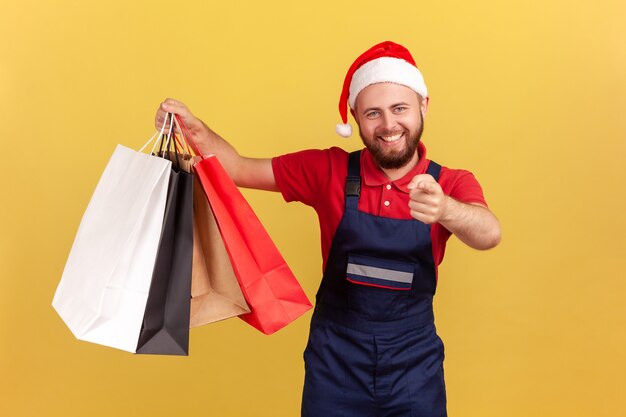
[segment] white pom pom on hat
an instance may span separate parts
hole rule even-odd
[[[343,123],[337,125],[336,132],[343,137],[350,137],[353,129],[348,123],[348,106],[353,109],[358,95],[363,89],[372,84],[384,82],[390,82],[406,86],[410,88],[426,99],[428,94],[424,79],[408,49],[390,41],[385,41],[374,46],[363,53],[355,60],[347,72],[339,102],[339,110]]]
[[[337,124],[336,127],[336,133],[345,138],[347,138],[351,136],[352,132],[352,127],[349,123],[346,123],[342,124]]]

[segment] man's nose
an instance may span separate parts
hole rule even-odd
[[[382,127],[389,131],[393,130],[396,126],[396,121],[392,114],[387,113],[383,113],[381,123],[382,121]]]

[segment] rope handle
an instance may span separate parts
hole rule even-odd
[[[179,115],[175,114],[174,117],[175,122],[180,131],[184,141],[187,144],[192,148],[194,153],[202,159],[205,159],[194,140],[193,139],[191,134],[188,128],[182,119]]]
[[[164,132],[167,122],[168,118],[171,114],[172,113],[167,113],[164,119],[162,127],[161,127],[160,131],[155,132],[151,138],[140,148],[139,152],[143,152],[146,147],[157,137],[161,138]],[[156,141],[152,148],[151,153],[152,155],[154,152],[154,150],[158,141]]]

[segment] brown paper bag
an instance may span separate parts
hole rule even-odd
[[[198,179],[194,175],[194,250],[192,272],[192,294],[190,327],[195,327],[250,312],[231,265],[230,260],[219,231],[217,224]]]

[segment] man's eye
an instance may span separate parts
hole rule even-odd
[[[379,113],[377,111],[373,111],[368,113],[367,112],[366,117],[371,119],[377,117]]]
[[[400,113],[405,111],[406,109],[406,107],[400,106],[397,107],[393,109],[397,112],[395,113]]]

